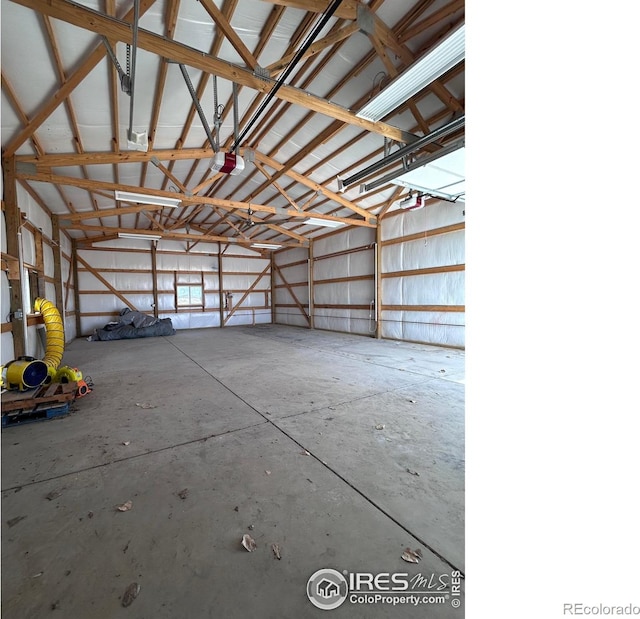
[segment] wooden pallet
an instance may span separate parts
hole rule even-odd
[[[20,411],[18,412],[27,413],[48,408],[52,408],[71,401],[76,398],[77,386],[77,382],[70,382],[68,383],[52,383],[48,385],[44,385],[31,390],[24,391],[10,390],[2,394],[1,399],[1,407],[3,417],[6,413]]]
[[[41,405],[43,407],[32,411],[13,411],[2,415],[1,427],[3,428],[50,419],[67,415],[70,411],[70,401],[62,404],[58,403],[52,403]]]

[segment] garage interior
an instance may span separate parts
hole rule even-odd
[[[325,567],[346,575],[396,573],[435,578],[415,590],[423,605],[342,602],[332,612],[345,617],[424,617],[464,617],[465,176],[464,171],[464,3],[457,0],[252,0],[45,2],[37,0],[2,0],[2,610],[5,617],[118,617],[308,617],[326,612],[308,596],[309,577]],[[172,329],[163,335],[121,324],[133,315]]]

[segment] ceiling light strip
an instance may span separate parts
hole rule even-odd
[[[130,233],[119,232],[117,237],[121,238],[141,240],[158,240],[162,239],[162,235]]]
[[[177,207],[181,204],[182,200],[178,198],[170,198],[145,194],[141,194],[130,192],[115,190],[115,199],[119,201],[135,202],[137,203],[161,206],[173,208]]]
[[[376,123],[460,62],[465,58],[465,28],[464,24],[428,53],[413,64],[400,74],[387,86],[361,109],[356,116]]]

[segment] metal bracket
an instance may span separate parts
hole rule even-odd
[[[359,27],[361,32],[367,35],[373,35],[375,32],[375,26],[374,17],[371,11],[368,7],[358,3],[357,8],[357,16],[356,23]]]

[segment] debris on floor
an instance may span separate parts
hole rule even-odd
[[[156,406],[146,402],[144,403],[136,403],[136,407],[137,406],[144,409],[149,409],[156,408]]]
[[[55,490],[50,492],[45,496],[46,499],[50,501],[61,496],[62,493],[59,491]]]
[[[310,456],[311,455],[309,451],[305,450],[304,449],[301,453],[300,451],[301,455],[307,456]]]
[[[125,591],[122,598],[122,606],[127,607],[131,605],[138,595],[140,591],[140,585],[135,582],[129,585]]]
[[[7,524],[9,528],[13,527],[15,525],[27,517],[28,516],[18,516],[16,517],[11,519],[7,521]]]
[[[130,500],[122,504],[117,506],[117,510],[122,512],[131,510],[132,508],[132,501]]]
[[[242,538],[242,545],[247,551],[252,552],[257,548],[257,545],[254,539],[248,534],[244,534]]]
[[[125,441],[122,443],[124,446],[128,446],[130,443],[130,441]]]
[[[271,546],[272,551],[275,557],[279,560],[281,560],[280,546],[278,544],[274,543]]]
[[[376,430],[381,430],[385,429],[385,424],[377,424],[375,427]]]
[[[414,399],[408,399],[408,402],[412,403],[416,403],[417,401]]]
[[[271,471],[269,470],[265,470],[265,472],[267,475],[271,475]]]
[[[418,563],[422,557],[422,552],[420,549],[412,550],[407,547],[404,551],[401,557],[404,561],[412,563]]]
[[[186,488],[177,493],[179,498],[183,500],[185,500],[187,497],[189,492],[188,488]]]
[[[409,468],[407,468],[406,471],[407,472],[412,475],[417,476],[421,475],[416,471],[413,470]]]

